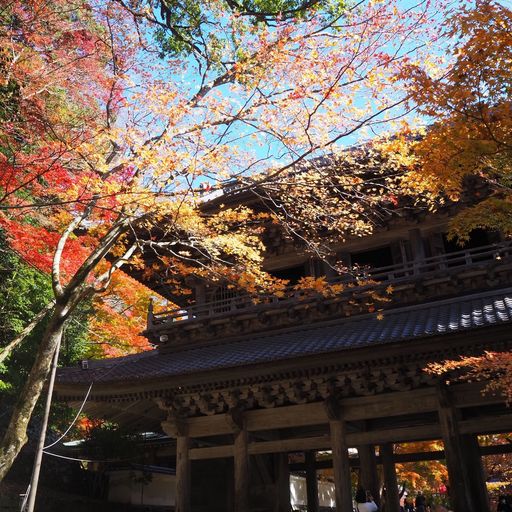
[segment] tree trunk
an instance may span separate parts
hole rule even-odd
[[[104,236],[96,248],[86,259],[78,270],[63,289],[59,280],[60,268],[60,260],[66,240],[78,223],[73,221],[61,238],[54,257],[52,272],[52,279],[56,303],[36,354],[36,358],[24,387],[13,410],[8,428],[0,444],[0,482],[3,480],[21,449],[27,441],[27,427],[36,404],[40,396],[51,365],[54,352],[63,335],[63,331],[66,321],[79,304],[88,297],[93,295],[96,291],[93,287],[86,285],[87,279],[128,227],[128,220],[123,218],[116,222],[114,226]],[[118,259],[104,276],[97,279],[97,284],[108,284],[112,271],[119,269],[125,261],[124,257]],[[133,246],[126,253],[129,258],[133,253]]]
[[[70,313],[69,309],[57,306],[45,331],[34,362],[26,383],[18,398],[16,405],[13,411],[9,425],[0,445],[0,482],[3,480],[23,446],[27,441],[27,429],[32,413],[41,393],[50,368],[55,349],[62,336],[65,322]]]

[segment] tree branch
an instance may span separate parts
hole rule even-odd
[[[27,337],[45,316],[52,310],[55,305],[55,301],[52,300],[31,320],[19,335],[15,338],[6,346],[1,349],[0,354],[0,364],[2,364],[9,356]]]

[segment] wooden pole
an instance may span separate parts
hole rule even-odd
[[[307,512],[319,512],[318,482],[316,468],[316,459],[314,451],[307,451],[305,454],[306,478],[307,504]]]
[[[245,425],[239,431],[235,433],[234,444],[234,481],[235,494],[234,498],[235,506],[235,512],[249,512],[249,466],[248,443],[248,434]]]
[[[190,440],[187,435],[178,435],[176,439],[177,443],[176,460],[176,497],[175,512],[191,512],[191,499],[190,462],[189,454]]]
[[[340,419],[335,419],[329,421],[332,449],[333,465],[335,484],[336,512],[353,512],[352,499],[351,477],[348,451],[348,447],[346,443],[346,426],[344,421]]]
[[[386,512],[400,512],[400,500],[395,465],[393,459],[393,446],[390,442],[380,446],[380,453],[382,460],[385,486],[386,490],[385,503],[385,508]]]
[[[451,503],[454,512],[481,512],[471,500],[471,486],[466,471],[463,452],[455,409],[452,407],[448,391],[443,387],[439,387],[439,405],[438,412],[449,477],[449,487]],[[469,471],[473,468],[468,468]]]
[[[361,445],[357,447],[360,465],[359,470],[359,486],[365,490],[370,491],[376,503],[380,504],[379,496],[380,488],[377,467],[377,462],[374,445]]]
[[[461,441],[465,460],[464,465],[470,481],[470,486],[472,493],[471,500],[481,512],[490,512],[489,498],[485,481],[483,468],[478,440],[476,435],[469,434],[461,436]]]
[[[290,475],[288,457],[288,453],[280,453],[274,455],[276,475],[276,504],[274,508],[274,512],[291,512],[290,480]]]
[[[45,408],[36,453],[32,475],[28,493],[28,502],[26,508],[27,512],[33,512],[35,507],[35,503],[38,487],[39,478],[42,461],[44,446],[47,430],[49,416],[53,394],[56,373],[60,349],[62,334],[62,328],[58,339],[53,358],[52,363]]]

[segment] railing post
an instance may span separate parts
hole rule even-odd
[[[409,238],[412,250],[414,262],[414,274],[420,273],[420,268],[425,258],[425,252],[423,243],[423,239],[419,228],[409,229]]]
[[[147,319],[147,326],[148,330],[151,329],[154,325],[153,303],[153,298],[150,298],[148,306]]]

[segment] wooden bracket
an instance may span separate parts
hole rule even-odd
[[[162,430],[168,435],[175,438],[188,435],[188,426],[185,419],[181,417],[175,415],[169,414],[167,420],[161,422]]]
[[[175,397],[171,395],[170,396],[158,397],[153,398],[153,402],[157,405],[159,409],[168,413],[173,409]]]
[[[453,406],[452,401],[450,390],[449,390],[447,385],[443,380],[436,385],[439,404],[440,408],[450,408]]]
[[[243,411],[240,407],[236,407],[229,410],[225,415],[226,421],[230,428],[232,428],[233,432],[236,433],[240,432],[244,427],[244,418]]]
[[[336,420],[340,420],[342,415],[341,405],[340,405],[339,401],[335,396],[331,395],[324,401],[324,405],[328,419],[331,421]]]

